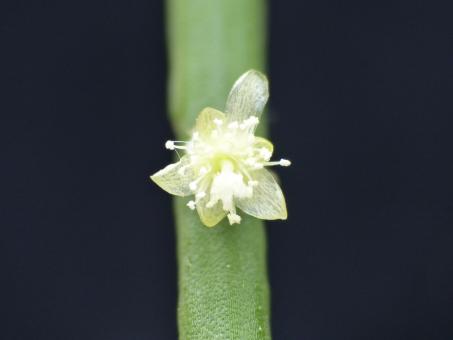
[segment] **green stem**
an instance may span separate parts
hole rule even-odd
[[[180,340],[243,339],[270,339],[269,311],[269,292],[266,268],[266,240],[262,221],[244,216],[240,225],[230,226],[224,221],[214,228],[208,228],[202,225],[196,214],[185,206],[187,199],[177,198],[175,204],[179,274],[178,324]],[[265,0],[167,0],[168,41],[170,74],[169,85],[169,109],[172,124],[178,139],[186,139],[198,113],[207,106],[223,110],[230,87],[242,73],[252,68],[261,70],[265,67],[266,15]]]

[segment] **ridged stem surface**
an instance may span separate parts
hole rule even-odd
[[[266,268],[266,239],[262,221],[244,216],[240,225],[229,226],[226,220],[211,229],[202,225],[196,213],[185,207],[188,199],[176,198],[175,203],[179,282],[178,317],[179,336],[181,340],[241,340],[270,339],[269,311],[269,291]],[[228,93],[235,80],[243,73],[252,68],[265,71],[266,9],[264,0],[167,0],[167,35],[169,59],[169,110],[171,122],[178,139],[187,140],[199,112],[207,106],[223,110]],[[260,132],[265,131],[262,121]]]

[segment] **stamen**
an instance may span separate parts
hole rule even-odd
[[[232,212],[227,215],[230,225],[235,224],[239,224],[241,221],[241,217],[233,212]]]
[[[249,118],[243,121],[243,123],[241,123],[239,127],[243,130],[248,128],[252,128],[256,126],[259,122],[259,119],[255,116],[250,116]]]
[[[223,121],[221,119],[215,118],[213,121],[216,126],[219,127],[223,125]]]
[[[273,166],[277,165],[284,166],[286,167],[291,165],[291,162],[289,160],[285,159],[282,159],[278,161],[267,162],[263,164],[266,166]]]
[[[190,200],[187,204],[188,207],[192,210],[194,210],[196,205],[196,202],[192,200]]]
[[[262,169],[263,167],[263,163],[257,161],[255,158],[251,157],[251,158],[246,159],[245,164],[249,165],[250,166],[254,169]],[[266,165],[269,163],[265,163]],[[243,170],[242,167],[241,170]]]
[[[176,143],[184,144],[188,144],[188,142],[182,141],[173,141],[169,140],[165,143],[165,147],[170,150],[181,149],[185,150],[186,148],[187,150],[187,146],[183,145],[176,145]]]
[[[248,172],[246,168],[243,164],[233,157],[236,161],[240,171],[244,174],[249,181],[252,181],[252,178]],[[248,158],[245,163],[249,165],[250,165],[254,166],[256,163],[256,161],[252,158]],[[248,164],[251,163],[253,164]]]
[[[189,188],[193,191],[195,191],[197,188],[197,181],[194,181],[189,184]]]
[[[259,123],[259,119],[255,116],[251,115],[253,116],[251,116],[246,120],[249,125],[253,126],[258,124]]]
[[[261,157],[266,160],[269,160],[272,155],[271,151],[268,149],[264,147],[260,148],[259,152]]]

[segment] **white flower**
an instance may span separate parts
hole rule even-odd
[[[287,166],[291,164],[289,160],[270,161],[273,151],[273,144],[265,139],[254,135],[261,114],[268,99],[268,83],[266,77],[258,71],[250,70],[241,76],[234,85],[227,100],[225,113],[209,107],[202,110],[197,119],[190,141],[167,141],[164,146],[171,150],[184,150],[185,154],[178,163],[171,164],[151,176],[151,179],[163,189],[172,194],[179,196],[195,196],[187,203],[188,209],[197,210],[202,222],[207,226],[214,226],[226,216],[231,224],[240,223],[241,219],[237,212],[236,207],[250,215],[266,220],[287,219],[287,212],[284,196],[273,176],[265,167],[277,165]]]

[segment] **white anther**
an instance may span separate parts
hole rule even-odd
[[[190,181],[189,188],[193,191],[195,191],[197,188],[197,182],[195,181],[191,182]]]
[[[238,215],[234,213],[231,213],[227,215],[230,225],[235,224],[239,224],[241,221],[241,217]]]
[[[259,119],[255,116],[252,116],[242,122],[239,127],[243,130],[247,128],[254,127],[259,123]]]
[[[171,150],[175,150],[175,148],[174,141],[168,140],[165,144],[165,148]]]
[[[195,196],[197,200],[199,200],[205,197],[206,195],[206,193],[202,191],[201,191],[197,193],[196,194]]]
[[[239,125],[237,121],[234,121],[230,123],[229,122],[228,127],[230,129],[236,129],[240,126]]]
[[[284,167],[289,166],[291,165],[291,161],[290,161],[286,159],[281,159],[279,162],[279,164],[282,166],[286,166]]]
[[[254,126],[258,124],[259,123],[259,119],[255,116],[250,116],[246,121],[250,126]]]
[[[219,127],[223,125],[223,121],[221,119],[215,118],[213,121],[216,126]]]
[[[191,144],[184,141],[173,141],[169,140],[165,143],[165,147],[170,150],[181,149],[185,150],[186,149],[189,147],[187,146]]]
[[[187,203],[187,206],[192,210],[194,210],[196,205],[195,201],[191,200]]]
[[[260,156],[267,161],[268,160],[269,160],[272,155],[271,151],[268,149],[264,147],[262,147],[261,149],[260,147],[259,153],[260,151]]]

